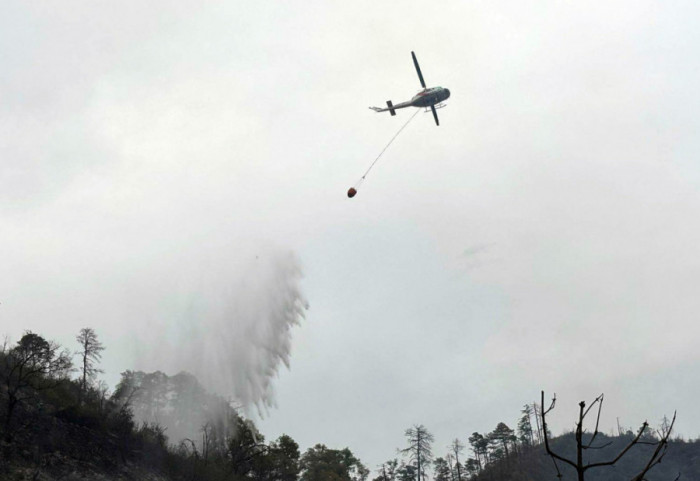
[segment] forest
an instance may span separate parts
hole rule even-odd
[[[405,446],[387,448],[388,460],[377,467],[367,467],[347,447],[338,449],[318,444],[303,451],[289,434],[267,442],[251,420],[242,416],[240,407],[216,394],[209,393],[192,374],[183,372],[170,376],[162,372],[125,371],[113,392],[99,379],[101,354],[105,348],[92,328],[84,328],[77,334],[74,352],[28,330],[15,345],[6,340],[0,348],[0,478],[9,480],[100,479],[307,481],[534,481],[563,479],[597,481],[648,481],[700,479],[700,443],[671,436],[674,419],[664,418],[656,428],[643,423],[638,430],[620,429],[614,436],[598,432],[602,395],[587,406],[583,401],[575,430],[554,437],[548,428],[546,416],[556,403],[545,405],[544,399],[523,406],[515,429],[500,421],[491,432],[457,435],[449,446],[437,447],[429,430],[419,423],[405,429]],[[585,429],[583,422],[587,416],[596,423],[593,431]]]

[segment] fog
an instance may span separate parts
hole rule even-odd
[[[698,130],[700,51],[696,3],[624,2],[448,2],[427,16],[425,3],[313,2],[304,5],[233,2],[202,5],[185,1],[152,4],[8,3],[0,19],[1,93],[0,118],[0,331],[16,339],[28,328],[71,348],[80,327],[93,327],[104,344],[103,376],[112,388],[126,369],[194,372],[212,390],[245,403],[268,439],[289,433],[304,449],[318,442],[352,449],[370,468],[394,455],[406,428],[418,422],[434,432],[437,447],[505,422],[513,427],[523,404],[537,399],[541,388],[558,395],[559,404],[551,419],[554,432],[570,427],[578,402],[605,392],[604,430],[656,420],[678,408],[677,432],[693,437],[700,431],[694,400],[698,393],[698,308],[700,176]],[[353,200],[346,193],[412,112],[376,114],[366,107],[409,98],[420,88],[409,52],[417,54],[427,85],[448,87],[452,94],[436,128],[430,114],[418,115],[385,152]]]

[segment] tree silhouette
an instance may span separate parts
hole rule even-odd
[[[66,350],[60,351],[61,346],[27,330],[16,346],[8,350],[4,347],[1,358],[3,364],[0,370],[0,381],[3,385],[4,397],[4,415],[3,428],[5,441],[10,441],[13,433],[12,422],[15,411],[23,402],[35,397],[37,392],[55,387],[60,380],[66,378],[71,371],[72,363],[69,354]]]
[[[460,455],[463,451],[465,446],[461,442],[458,438],[455,438],[449,447],[450,450],[455,459],[455,467],[457,472],[456,481],[462,481],[462,477],[461,466],[459,458]]]
[[[672,431],[676,416],[675,411],[671,422],[660,429],[658,441],[650,436],[644,436],[649,424],[645,421],[631,441],[613,458],[608,461],[586,463],[584,459],[584,452],[589,449],[600,449],[608,445],[593,446],[596,437],[599,433],[598,429],[603,400],[603,394],[596,398],[587,409],[585,401],[579,402],[579,415],[575,430],[576,448],[576,460],[571,460],[552,451],[549,444],[549,438],[546,421],[546,415],[555,408],[556,394],[553,398],[549,407],[544,410],[544,391],[542,391],[540,408],[546,453],[552,458],[556,469],[558,478],[562,478],[557,461],[563,462],[576,470],[578,481],[585,481],[585,474],[590,469],[614,465],[635,446],[644,444],[657,446],[638,474],[632,477],[629,481],[644,481],[646,475],[653,467],[661,462],[667,450],[669,437]],[[597,413],[594,431],[590,438],[585,442],[583,438],[584,428],[584,421],[591,409],[597,405]]]
[[[82,371],[79,403],[82,404],[84,397],[87,393],[88,381],[93,379],[97,373],[104,372],[95,366],[101,360],[101,353],[105,348],[99,340],[95,331],[91,328],[82,328],[76,337],[76,341],[80,344],[80,350],[76,352],[81,358],[81,371]]]
[[[533,408],[526,403],[521,411],[522,415],[517,425],[518,439],[522,444],[528,446],[534,444],[533,433],[531,418]]]
[[[487,463],[488,459],[488,440],[481,434],[475,431],[468,439],[473,451],[478,470],[481,471]]]
[[[513,430],[504,423],[500,422],[496,427],[489,435],[489,437],[493,442],[498,443],[503,447],[504,455],[507,459],[510,453],[509,452],[508,446],[514,442],[515,438]]]
[[[420,481],[425,478],[425,466],[432,461],[433,457],[431,449],[431,445],[434,440],[433,436],[427,430],[423,425],[415,425],[404,432],[409,442],[409,447],[399,451],[404,455],[408,455],[410,460],[416,464],[416,480]]]
[[[301,481],[365,481],[369,472],[359,460],[352,453],[347,447],[341,450],[330,449],[322,444],[319,444],[307,450],[301,458],[300,462],[301,470]]]
[[[433,461],[434,471],[435,474],[433,478],[434,481],[451,481],[451,475],[450,468],[447,461],[443,457],[438,457]]]

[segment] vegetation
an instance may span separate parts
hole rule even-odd
[[[80,367],[82,373],[80,389],[80,396],[79,401],[82,405],[83,396],[87,393],[89,381],[93,381],[96,375],[102,371],[96,367],[101,358],[101,353],[104,349],[94,330],[90,328],[82,328],[75,340],[80,344],[80,350],[76,352],[80,359],[81,364]]]
[[[547,427],[547,415],[554,407],[554,400],[546,410],[543,402],[524,405],[515,429],[500,421],[490,433],[473,432],[464,443],[456,437],[442,455],[433,456],[433,436],[424,425],[415,425],[405,431],[407,446],[399,451],[403,459],[391,459],[381,465],[374,476],[348,448],[334,450],[320,443],[302,453],[297,443],[287,434],[267,443],[252,421],[242,417],[234,405],[222,398],[206,391],[192,374],[180,373],[171,377],[161,372],[125,371],[112,394],[97,377],[101,352],[105,349],[94,330],[85,327],[76,337],[79,347],[72,356],[69,351],[35,333],[27,331],[15,345],[0,345],[0,479],[54,479],[77,474],[88,478],[123,479],[233,481],[425,481],[431,473],[434,481],[544,481],[551,479],[598,481],[672,481],[680,479],[700,479],[700,443],[670,438],[675,418],[664,420],[655,432],[644,422],[638,431],[621,430],[616,437],[597,431],[603,395],[588,406],[582,401],[575,431],[554,438]],[[583,424],[588,414],[597,413],[594,430],[588,432]]]
[[[544,445],[539,444],[524,449],[509,459],[489,464],[482,471],[470,478],[471,481],[556,481],[560,479],[572,481],[578,480],[576,469],[566,464],[559,466],[559,472],[546,452]],[[662,463],[656,466],[646,474],[644,479],[651,481],[700,480],[700,441],[669,440],[669,449]],[[629,481],[634,479],[644,467],[655,450],[653,446],[641,444],[630,451],[613,466],[590,470],[585,476],[586,481]],[[586,462],[595,463],[607,461],[611,456],[620,452],[637,436],[630,431],[621,435],[612,436],[600,433],[596,439],[602,445],[606,445],[605,449],[590,451],[586,456]],[[576,449],[576,435],[574,431],[551,439],[551,448],[567,457],[575,457]],[[591,434],[583,437],[586,441],[590,440]]]
[[[339,481],[343,480],[364,481],[367,477],[369,472],[358,459],[354,457],[350,450],[346,448],[342,450],[329,449],[320,443],[315,446],[307,450],[300,460],[301,474],[301,481]]]
[[[647,431],[648,423],[644,422],[636,434],[625,447],[621,449],[614,455],[605,460],[584,459],[584,453],[589,450],[594,451],[605,447],[610,444],[594,444],[599,433],[598,429],[603,400],[602,393],[587,409],[585,401],[579,402],[579,417],[575,428],[576,451],[575,459],[563,456],[551,449],[546,428],[546,414],[555,407],[556,397],[554,397],[549,408],[544,410],[544,392],[542,392],[541,415],[544,428],[545,446],[546,452],[550,456],[557,471],[558,477],[562,477],[558,464],[563,463],[575,470],[578,481],[585,481],[586,474],[590,469],[614,466],[637,445],[644,445],[653,446],[654,449],[645,462],[641,464],[636,474],[630,477],[630,481],[643,481],[650,470],[661,462],[666,453],[668,442],[676,417],[675,412],[671,423],[661,428],[657,439]],[[595,406],[598,406],[595,428],[591,435],[584,439],[584,422],[586,417]]]
[[[81,329],[76,339],[81,347],[75,353],[79,359],[78,369],[73,368],[71,352],[33,332],[26,332],[14,347],[5,342],[0,349],[0,479],[59,479],[76,473],[91,478],[100,476],[116,479],[300,481],[365,481],[369,472],[348,448],[337,450],[318,445],[301,455],[298,444],[286,434],[267,444],[251,421],[244,418],[224,399],[206,392],[192,375],[183,373],[170,377],[160,372],[125,371],[112,396],[96,376],[103,346],[92,329]]]
[[[625,481],[676,481],[684,479],[700,479],[700,441],[688,442],[670,437],[675,419],[664,418],[657,431],[653,431],[645,421],[638,431],[622,430],[616,436],[603,434],[597,428],[603,396],[599,396],[587,409],[584,402],[580,403],[580,415],[574,431],[554,438],[547,426],[546,419],[554,404],[545,409],[542,402],[525,405],[515,431],[501,421],[490,433],[474,432],[467,438],[472,456],[463,461],[462,452],[465,447],[458,438],[449,445],[445,456],[435,457],[432,463],[434,481],[544,481],[548,480]],[[393,459],[383,463],[373,481],[415,481],[419,479],[417,445],[421,442],[427,459],[432,455],[432,435],[422,426],[415,426],[405,433],[409,439],[409,447],[398,452],[412,455],[408,464]],[[592,432],[586,430],[583,422],[594,407],[599,408]],[[425,461],[421,461],[421,478],[425,477]]]
[[[409,444],[407,448],[401,450],[401,453],[408,456],[410,460],[415,466],[418,481],[425,479],[426,475],[427,466],[433,459],[431,445],[434,439],[431,433],[422,425],[417,425],[406,430],[405,435]]]

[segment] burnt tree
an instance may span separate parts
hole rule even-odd
[[[603,400],[603,394],[597,397],[587,409],[585,401],[579,402],[579,415],[575,430],[576,452],[576,459],[572,460],[555,453],[550,447],[548,431],[546,421],[546,415],[555,408],[556,396],[555,394],[548,408],[544,409],[544,391],[541,392],[540,414],[546,452],[552,459],[559,479],[563,478],[557,461],[567,464],[575,469],[578,481],[585,481],[585,474],[589,469],[609,466],[613,466],[636,445],[653,445],[655,448],[648,460],[638,473],[632,477],[629,481],[645,481],[645,476],[653,467],[661,462],[668,447],[668,440],[677,416],[675,412],[671,422],[661,428],[658,434],[660,439],[652,441],[643,437],[649,427],[646,420],[631,441],[618,453],[611,460],[600,462],[584,462],[584,452],[590,449],[602,449],[611,443],[595,446],[593,444],[599,432],[598,430]],[[597,404],[597,412],[594,432],[586,442],[583,437],[584,429],[583,425],[586,417]]]

